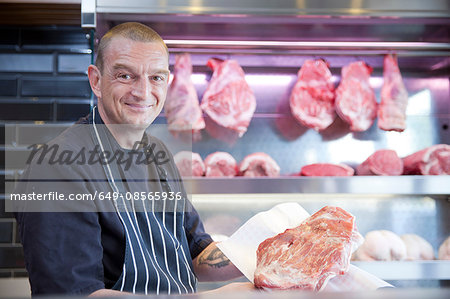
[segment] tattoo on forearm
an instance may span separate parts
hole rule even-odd
[[[212,267],[219,268],[224,267],[230,264],[230,260],[221,252],[219,248],[215,247],[210,251],[198,257],[198,264],[200,265],[204,264],[209,266]]]

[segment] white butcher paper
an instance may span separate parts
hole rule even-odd
[[[298,203],[283,203],[275,206],[270,210],[256,214],[245,223],[228,239],[217,244],[217,246],[244,275],[249,281],[253,282],[257,259],[256,252],[259,244],[265,240],[285,231],[286,229],[293,228],[301,224],[304,220],[310,216],[308,212],[301,207]],[[361,269],[351,264],[349,270],[345,275],[339,275],[329,280],[322,291],[358,291],[373,290],[384,287],[392,287],[392,285]]]

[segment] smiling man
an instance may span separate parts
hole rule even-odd
[[[66,151],[95,153],[99,156],[96,163],[73,163],[69,166],[49,163],[49,158],[40,156],[32,161],[24,173],[16,192],[24,194],[58,192],[68,197],[74,194],[103,194],[103,201],[93,200],[74,205],[67,203],[42,207],[38,211],[22,206],[16,214],[33,294],[68,294],[115,295],[119,292],[169,294],[191,293],[196,291],[197,280],[215,281],[232,279],[243,275],[220,251],[204,229],[198,214],[188,200],[179,174],[173,161],[172,155],[161,141],[147,134],[146,130],[159,114],[164,106],[169,78],[168,49],[159,35],[147,26],[137,23],[124,23],[111,29],[100,41],[96,63],[88,68],[89,83],[99,102],[91,113],[50,142],[49,146],[57,145],[61,157]],[[215,291],[253,290],[251,283],[233,283]],[[150,163],[133,163],[125,167],[117,160],[118,155],[128,161],[144,156]],[[138,200],[134,200],[137,193],[141,196]],[[161,194],[166,194],[165,198],[158,199]]]
[[[136,140],[140,140],[145,130],[159,114],[163,108],[167,92],[169,76],[168,49],[159,35],[149,28],[137,23],[125,23],[114,28],[107,33],[100,42],[96,64],[89,66],[88,71],[91,87],[98,100],[98,110],[103,121],[108,127],[123,148],[131,148]],[[114,130],[115,126],[108,126],[112,124],[127,124],[126,129],[132,131],[130,136],[125,136]]]

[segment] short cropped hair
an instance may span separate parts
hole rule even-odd
[[[161,43],[169,55],[168,49],[166,45],[160,35],[155,31],[149,27],[143,24],[135,22],[127,22],[118,25],[110,29],[101,39],[97,49],[97,56],[95,64],[101,72],[103,71],[104,57],[104,53],[107,47],[113,38],[118,37],[122,37],[130,39],[134,41],[143,42],[154,42]]]

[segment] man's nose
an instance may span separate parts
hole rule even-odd
[[[140,79],[136,81],[131,92],[134,97],[144,100],[148,100],[149,99],[151,95],[151,91],[152,87],[151,84],[147,78],[140,78]]]

